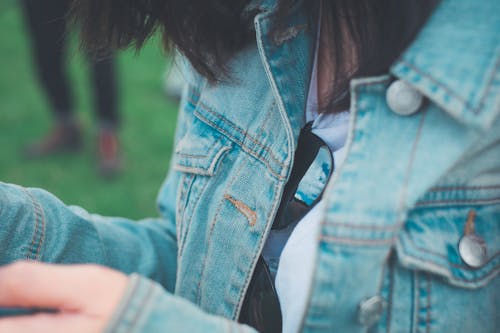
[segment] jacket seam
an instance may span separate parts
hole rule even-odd
[[[151,283],[148,288],[147,293],[143,300],[141,301],[137,311],[136,314],[132,320],[128,330],[128,332],[133,332],[134,328],[137,326],[139,319],[142,314],[144,310],[146,305],[148,304],[154,293],[155,286]]]
[[[257,250],[252,258],[253,267],[252,265],[249,275],[248,273],[244,282],[244,287],[241,292],[237,303],[238,304],[236,313],[234,315],[235,317],[239,317],[240,312],[244,298],[247,292],[249,284],[256,266],[257,262],[256,258],[261,254]],[[266,218],[266,222],[268,222],[271,216],[275,211],[281,200],[275,200],[274,205]],[[265,240],[265,237],[261,237],[258,247],[261,252],[263,244]],[[275,193],[278,193],[279,183],[274,183],[274,189]],[[236,320],[238,318],[232,318]]]
[[[441,258],[448,262],[450,266],[471,272],[478,271],[478,269],[471,269],[467,266],[454,263],[449,261],[449,258],[441,254],[442,253],[435,252],[419,246],[414,242],[413,238],[409,237],[408,236],[409,241],[414,245],[412,246],[420,252],[423,252],[428,253]],[[500,251],[496,251],[482,267],[484,267],[492,262],[500,255]],[[407,255],[424,261],[430,261],[427,259],[421,258],[412,254],[407,253]],[[500,268],[500,265],[494,267],[493,270],[497,268]],[[403,244],[401,244],[403,248],[405,248],[406,249]],[[442,265],[438,265],[443,267],[445,267]]]
[[[432,310],[431,303],[431,290],[432,292],[431,285],[431,279],[429,274],[426,274],[427,286],[426,290],[427,292],[427,303],[426,322],[426,333],[430,333],[430,327]]]
[[[35,245],[38,232],[39,224],[39,217],[34,200],[30,193],[26,190],[23,187],[23,190],[28,196],[30,200],[32,206],[34,218],[35,218],[35,226],[30,244],[27,250],[27,252],[25,256],[26,259],[35,259],[31,257],[33,256],[34,248]]]
[[[386,333],[390,333],[391,331],[391,325],[392,315],[394,291],[394,282],[395,266],[394,260],[390,260],[389,265],[389,280],[388,301],[387,307],[386,326]],[[394,259],[394,255],[390,258]]]
[[[137,278],[133,276],[129,278],[129,283],[135,283],[132,290],[130,294],[127,298],[126,302],[123,307],[117,315],[113,322],[112,326],[109,328],[109,332],[115,332],[119,326],[123,324],[124,317],[127,312],[131,303],[135,297],[139,289],[139,285],[140,281],[134,279]],[[108,332],[108,330],[105,331]]]
[[[373,225],[355,224],[332,222],[325,221],[324,224],[332,227],[341,228],[354,229],[369,230],[394,231],[398,231],[404,223],[399,223],[394,225],[384,226]]]
[[[26,255],[26,259],[39,260],[40,258],[41,249],[45,239],[45,234],[46,224],[44,212],[37,200],[33,196],[27,189],[23,188],[22,189],[29,198],[32,205],[33,210],[33,214],[35,217],[35,227],[28,251]],[[37,240],[38,242],[38,247],[37,244]]]
[[[179,257],[182,256],[183,251],[185,247],[185,244],[188,232],[192,223],[193,216],[197,206],[203,194],[208,186],[209,182],[205,180],[205,183],[201,189],[198,196],[193,204],[194,205],[189,216],[189,220],[186,221],[182,221],[189,223],[184,227],[186,228],[183,233],[182,240],[182,247],[179,251]],[[191,182],[189,192],[193,191],[192,190],[192,187],[196,179],[193,176],[193,180]]]
[[[407,166],[401,195],[398,210],[397,208],[397,213],[402,215],[405,210],[405,202],[407,198],[409,184],[413,166],[414,164],[417,147],[420,142],[424,125],[427,118],[427,109],[424,109],[419,123],[415,139],[412,145],[408,164]],[[401,225],[405,221],[400,221]]]
[[[229,120],[225,117],[219,114],[212,110],[212,108],[208,106],[204,103],[200,102],[198,107],[208,112],[217,118],[221,120],[229,126],[238,132],[243,135],[244,138],[247,138],[256,145],[261,148],[268,153],[270,158],[279,165],[283,167],[285,166],[280,160],[276,158],[273,152],[266,146],[244,131]],[[203,117],[200,113],[195,110],[195,115],[199,115],[206,119],[206,117]],[[240,141],[242,140],[237,140]]]
[[[500,204],[500,197],[494,197],[496,198],[482,199],[461,199],[439,200],[430,200],[420,201],[415,204],[416,207],[429,206],[443,204],[479,204],[483,205],[494,204]]]
[[[397,238],[396,236],[390,238],[380,239],[360,239],[344,237],[321,235],[319,239],[326,243],[335,245],[337,244],[356,245],[386,246],[393,243]]]
[[[177,145],[174,154],[180,157],[181,157],[197,159],[203,159],[212,156],[212,152],[217,149],[218,145],[213,144],[209,147],[209,151],[207,153],[203,154],[196,154],[184,153],[183,151],[182,138],[179,143]],[[185,137],[186,136],[182,137],[185,138]]]
[[[418,271],[414,270],[412,275],[413,288],[412,289],[414,299],[413,304],[413,313],[411,313],[412,319],[411,323],[412,325],[411,329],[413,333],[418,333],[419,319],[418,312],[419,314],[420,308],[420,296],[419,275]]]
[[[410,62],[402,59],[401,58],[400,62],[414,71],[418,74],[428,79],[440,87],[463,104],[465,107],[470,109],[474,112],[476,113],[475,108],[471,105],[470,101],[468,101],[458,94],[453,91],[455,90],[453,90],[443,83],[432,76],[428,74]]]
[[[493,86],[494,79],[497,73],[497,70],[500,65],[500,56],[497,55],[497,58],[494,65],[492,70],[489,76],[485,90],[479,101],[479,104],[476,113],[480,113],[484,106],[484,102],[489,96],[490,91],[492,86]]]
[[[226,135],[239,144],[242,150],[258,160],[264,164],[272,175],[279,180],[284,180],[285,178],[274,171],[270,163],[248,147],[239,140],[233,136],[224,129],[202,115],[198,113],[196,114],[204,121],[208,123],[212,126],[213,126],[222,133]],[[284,165],[280,166],[284,167]]]
[[[212,242],[211,242],[213,231],[216,221],[220,214],[220,212],[224,206],[226,199],[220,201],[220,203],[218,208],[210,224],[210,228],[208,233],[206,243],[207,241],[207,247],[205,255],[202,264],[202,269],[200,275],[200,279],[198,279],[197,288],[197,292],[196,294],[197,298],[196,303],[199,304],[201,303],[201,283],[204,279],[207,265],[207,259],[210,254],[211,246]],[[241,165],[234,175],[230,182],[226,188],[231,188],[235,181],[238,179],[241,172],[245,165],[245,163],[241,163]]]
[[[181,191],[181,197],[179,197],[178,205],[182,204],[183,206],[182,211],[179,211],[179,220],[180,225],[179,229],[180,233],[179,238],[180,236],[179,243],[178,258],[181,258],[183,252],[185,240],[185,236],[189,230],[190,220],[186,221],[184,220],[185,212],[186,214],[187,200],[185,199],[187,195],[191,190],[193,183],[197,176],[188,177],[184,175],[182,182],[183,187]],[[189,218],[191,219],[192,214]],[[197,202],[194,203],[197,204]]]
[[[500,189],[500,185],[486,185],[482,186],[480,185],[478,186],[447,186],[435,187],[430,189],[429,192],[442,192],[449,191],[464,190],[469,191],[478,190],[499,189]]]

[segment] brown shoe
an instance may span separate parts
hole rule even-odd
[[[119,143],[117,134],[114,129],[101,129],[98,140],[98,144],[99,170],[102,176],[106,178],[111,178],[117,175],[117,174],[121,169],[122,165],[121,160],[119,153]]]
[[[82,136],[80,126],[74,122],[67,123],[59,122],[52,129],[48,134],[37,141],[27,146],[24,151],[24,156],[27,158],[36,158],[61,153],[75,152],[80,150],[82,146]]]

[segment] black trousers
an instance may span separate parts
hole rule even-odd
[[[65,68],[65,62],[67,47],[67,26],[66,17],[70,0],[21,0],[29,31],[32,37],[34,60],[38,75],[56,117],[61,118],[70,118],[74,109],[74,102],[67,74]],[[113,57],[97,61],[89,60],[92,76],[91,81],[94,94],[95,110],[100,121],[111,126],[116,126],[118,121],[117,106],[117,97],[115,71],[115,65]]]

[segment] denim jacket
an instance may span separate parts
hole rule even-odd
[[[387,75],[353,80],[351,87],[351,118],[345,162],[326,185],[325,206],[308,308],[302,322],[302,332],[498,332],[500,321],[500,141],[500,1],[443,0],[414,42],[393,65]],[[305,121],[304,112],[311,68],[315,28],[305,16],[300,0],[289,15],[287,27],[271,34],[271,16],[276,6],[276,0],[254,1],[260,12],[255,19],[256,43],[236,55],[229,64],[234,80],[212,86],[185,63],[187,84],[180,111],[171,170],[158,195],[160,217],[137,222],[93,215],[78,207],[68,207],[43,190],[0,184],[0,265],[22,258],[63,263],[94,262],[132,274],[127,292],[105,332],[250,332],[254,329],[237,323],[245,292],[279,204],[282,191],[291,170],[298,134]],[[414,114],[402,116],[388,106],[387,90],[396,79],[405,82],[426,101]]]

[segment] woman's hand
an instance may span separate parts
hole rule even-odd
[[[126,275],[110,269],[93,265],[63,266],[29,262],[21,262],[0,268],[0,307],[22,308],[46,308],[55,309],[58,313],[41,313],[28,316],[0,318],[0,332],[14,332],[18,333],[47,332],[53,333],[64,332],[86,333],[101,332],[109,321],[124,293],[128,280]]]

